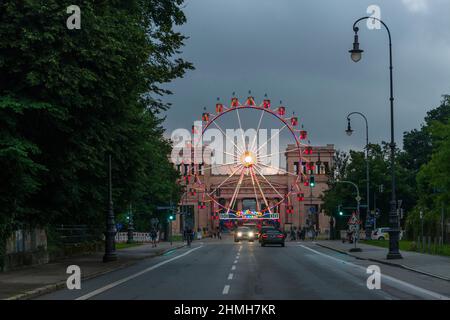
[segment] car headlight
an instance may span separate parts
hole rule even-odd
[[[243,236],[242,235],[242,232],[238,232],[237,235],[239,237]]]
[[[253,232],[249,232],[248,235],[249,237],[253,237],[254,235],[254,233]]]

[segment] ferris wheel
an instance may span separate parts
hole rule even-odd
[[[224,150],[215,151],[215,156],[222,155],[227,161],[213,161],[202,169],[223,176],[221,182],[209,188],[199,173],[186,177],[193,184],[188,193],[199,196],[199,208],[205,208],[208,202],[213,205],[214,212],[220,212],[226,217],[235,216],[242,217],[243,212],[236,208],[236,201],[240,192],[246,184],[251,191],[256,203],[255,212],[246,213],[260,218],[271,217],[280,205],[285,205],[288,213],[293,213],[293,201],[304,201],[304,193],[302,188],[310,186],[307,172],[311,172],[313,163],[308,161],[308,157],[312,154],[312,148],[309,144],[307,132],[299,122],[299,118],[293,113],[287,116],[287,108],[280,103],[277,107],[273,107],[270,99],[266,96],[259,105],[255,102],[255,98],[250,94],[243,104],[233,95],[230,105],[226,106],[218,100],[215,107],[215,112],[209,112],[205,109],[201,116],[201,129],[193,125],[192,132],[200,134],[200,141],[205,141],[205,137],[209,136],[209,131],[213,129],[221,134],[229,147]],[[271,178],[274,174],[288,176],[288,187],[283,193]],[[221,202],[220,198],[222,189],[227,189],[232,197],[228,203]],[[296,165],[280,165],[281,160],[288,152]],[[228,133],[229,126],[237,126],[236,134],[230,137]],[[276,200],[269,201],[266,196],[267,192],[276,195]],[[270,134],[267,139],[261,139],[270,128]],[[281,145],[273,142],[281,140]],[[275,159],[275,164],[270,161]]]

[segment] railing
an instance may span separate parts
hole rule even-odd
[[[99,240],[101,239],[102,232],[99,230],[94,230],[90,228],[86,225],[59,225],[55,230],[57,234],[60,241],[65,244],[74,244],[92,241]]]
[[[150,234],[147,232],[133,232],[133,241],[138,242],[149,242],[151,241]],[[115,241],[118,243],[128,242],[128,232],[118,232],[115,237]],[[159,236],[158,234],[157,240],[159,240]]]

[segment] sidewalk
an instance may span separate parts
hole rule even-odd
[[[47,264],[23,268],[16,270],[0,273],[0,299],[24,299],[33,297],[46,292],[50,292],[65,286],[68,275],[65,271],[69,265],[76,265],[80,266],[83,280],[91,278],[122,268],[129,266],[140,260],[164,254],[165,252],[183,247],[185,243],[179,242],[173,242],[172,246],[169,242],[160,242],[156,248],[152,248],[152,244],[145,244],[133,247],[117,250],[118,260],[113,262],[105,263],[102,262],[103,252],[72,257]]]
[[[344,243],[339,240],[334,241],[328,240],[315,242],[317,245],[343,253],[354,257],[360,259],[368,260],[398,267],[450,281],[450,258],[441,256],[431,255],[407,251],[400,251],[403,259],[395,260],[390,260],[386,259],[388,249],[380,247],[358,243],[357,247],[361,248],[363,252],[349,252],[350,249],[354,247],[354,244]]]

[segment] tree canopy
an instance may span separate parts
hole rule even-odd
[[[181,76],[193,66],[178,56],[186,38],[173,28],[187,21],[181,9],[184,0],[157,0],[103,1],[81,0],[76,3],[81,8],[81,29],[69,30],[66,25],[68,1],[51,0],[45,1],[33,0],[25,1],[5,0],[0,3],[0,127],[0,166],[7,169],[0,172],[0,230],[3,241],[10,231],[22,225],[42,225],[61,223],[80,223],[101,225],[104,220],[107,191],[107,155],[112,154],[113,169],[114,202],[118,211],[124,210],[131,201],[140,212],[149,212],[154,205],[176,199],[178,191],[175,181],[177,174],[167,160],[171,144],[163,137],[162,118],[157,114],[170,106],[161,100],[161,96],[172,93],[160,86]]]

